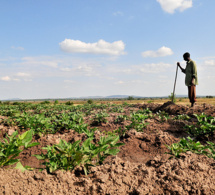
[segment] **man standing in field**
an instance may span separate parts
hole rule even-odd
[[[183,55],[184,60],[187,62],[186,67],[185,69],[182,68],[179,62],[177,62],[177,64],[183,73],[185,73],[185,85],[188,86],[188,95],[192,108],[195,104],[196,100],[196,85],[198,85],[197,71],[196,64],[192,59],[191,61],[190,54],[188,52]]]

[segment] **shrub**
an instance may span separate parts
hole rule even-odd
[[[19,105],[23,103],[20,102],[13,102],[12,105]]]
[[[56,100],[55,99],[54,104],[59,104],[59,102],[60,101]]]
[[[91,99],[90,99],[86,102],[89,104],[93,104],[93,100]]]
[[[132,96],[128,96],[128,98],[126,99],[130,100],[134,100],[134,97]]]
[[[50,104],[50,102],[46,100],[46,101],[41,102],[40,104]]]
[[[75,104],[71,101],[68,101],[64,104],[68,105],[72,105]]]
[[[174,99],[173,97],[173,93],[170,93],[172,94],[167,97],[172,101],[173,99],[173,103],[176,103],[176,94],[174,94]]]
[[[211,96],[206,96],[206,98],[213,98],[213,96],[209,95]]]

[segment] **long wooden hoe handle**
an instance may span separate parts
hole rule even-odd
[[[178,68],[178,64],[176,68],[176,73],[174,85],[173,92],[172,101],[173,103],[175,93],[175,89],[177,77]]]

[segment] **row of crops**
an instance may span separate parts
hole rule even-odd
[[[72,170],[78,166],[82,166],[86,175],[89,171],[91,166],[96,166],[102,164],[107,157],[111,155],[116,155],[119,151],[119,147],[123,144],[118,140],[123,139],[127,132],[133,129],[140,132],[144,131],[150,123],[147,119],[155,119],[160,123],[171,121],[188,121],[184,126],[184,130],[189,136],[180,140],[180,142],[167,146],[170,152],[173,156],[180,157],[180,154],[189,151],[200,154],[204,154],[211,158],[215,158],[215,143],[209,142],[203,145],[197,140],[201,137],[206,137],[213,136],[215,128],[215,119],[210,116],[206,116],[205,114],[189,116],[185,115],[170,116],[167,112],[161,111],[154,113],[148,109],[135,109],[135,105],[130,105],[126,103],[121,105],[111,104],[87,104],[75,106],[66,104],[56,104],[52,105],[40,104],[20,103],[16,105],[0,105],[0,116],[6,116],[0,119],[1,124],[5,126],[14,126],[18,127],[20,134],[16,131],[10,136],[6,135],[6,137],[0,141],[0,167],[16,164],[16,168],[24,170],[32,170],[28,166],[23,167],[19,160],[20,153],[30,147],[35,147],[41,143],[32,142],[34,136],[41,137],[48,134],[62,133],[66,130],[73,130],[77,132],[86,134],[87,138],[83,143],[81,140],[72,143],[61,140],[59,144],[56,144],[42,148],[44,152],[40,154],[34,155],[42,162],[48,172],[52,172],[59,169]],[[96,143],[94,132],[99,129],[100,125],[104,123],[109,123],[109,116],[114,113],[114,123],[121,126],[113,131],[104,132]],[[192,117],[196,118],[198,122],[192,123]]]

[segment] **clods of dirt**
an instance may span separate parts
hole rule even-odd
[[[36,170],[32,171],[28,171],[23,173],[19,170],[7,169],[9,170],[0,169],[0,194],[80,194],[158,194],[215,194],[215,170],[212,159],[188,152],[179,159],[175,158],[169,160],[156,157],[147,164],[141,163],[133,163],[114,156],[102,165],[91,169],[91,175],[87,177],[76,177],[74,171],[72,172],[57,171],[54,175],[50,175],[45,171],[40,172]]]

